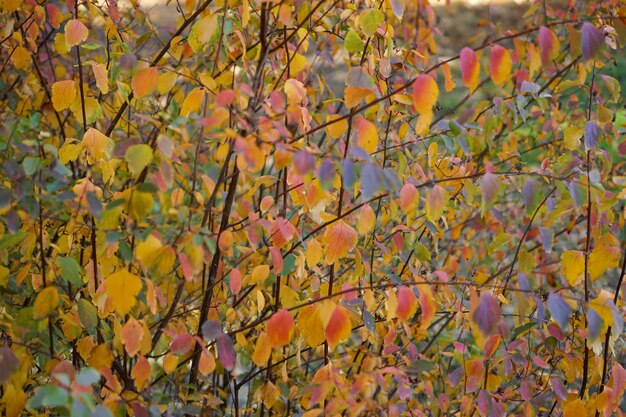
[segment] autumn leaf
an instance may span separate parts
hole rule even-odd
[[[190,113],[199,111],[203,100],[205,95],[203,88],[195,88],[188,94],[183,102],[180,113],[182,117],[187,117]]]
[[[481,331],[486,336],[490,336],[495,332],[501,319],[501,311],[499,306],[492,294],[487,291],[483,291],[481,294],[479,304],[473,313],[472,318],[476,323]]]
[[[349,225],[341,220],[328,227],[323,237],[322,241],[324,245],[324,260],[326,264],[331,264],[347,256],[348,252],[352,250],[355,246],[358,238],[356,231]]]
[[[579,281],[584,271],[584,256],[583,251],[571,250],[562,253],[560,260],[561,267],[564,275],[568,282],[572,285],[576,285]]]
[[[39,319],[44,318],[48,316],[53,313],[59,304],[59,294],[57,288],[52,286],[50,286],[43,289],[38,293],[33,306],[33,315],[35,319]]]
[[[432,113],[433,107],[436,103],[439,94],[439,90],[436,82],[430,75],[424,74],[420,74],[413,83],[413,91],[412,95],[413,99],[413,103],[418,113],[423,114]]]
[[[542,26],[539,30],[539,45],[540,47],[542,64],[545,65],[551,64],[553,60],[555,60],[559,53],[560,48],[560,44],[558,38],[552,29]]]
[[[434,223],[440,219],[444,212],[445,207],[447,204],[447,194],[444,188],[439,185],[436,185],[428,192],[426,202],[426,216],[428,220]]]
[[[87,28],[80,20],[76,19],[71,19],[66,23],[64,35],[65,35],[65,41],[68,48],[78,45],[86,40],[89,34],[89,30]]]
[[[105,282],[107,296],[111,302],[113,307],[118,314],[124,315],[130,312],[135,305],[137,301],[136,297],[139,293],[142,287],[141,279],[137,276],[124,269],[122,269],[108,276]]]
[[[398,303],[396,311],[396,315],[400,320],[405,322],[410,320],[413,316],[417,310],[418,304],[417,298],[409,288],[402,285],[398,290],[397,299],[398,297]]]
[[[139,99],[145,97],[149,95],[157,88],[158,78],[158,71],[156,67],[150,67],[143,69],[139,70],[133,77],[131,83],[131,87],[135,98]]]
[[[354,120],[355,125],[357,133],[358,142],[359,146],[363,148],[366,152],[371,154],[376,151],[378,142],[378,133],[375,124],[367,120],[360,115],[357,115]]]
[[[289,343],[292,337],[294,329],[294,320],[290,312],[286,309],[282,309],[271,316],[267,324],[266,331],[268,338],[268,340],[273,347],[281,347]]]
[[[479,80],[480,70],[478,59],[475,52],[471,49],[466,47],[461,50],[460,55],[460,62],[463,84],[472,91],[473,91],[477,88]]]
[[[490,66],[491,77],[495,85],[500,85],[506,82],[510,78],[512,67],[512,62],[510,54],[508,50],[499,45],[494,45],[491,50]]]
[[[351,322],[347,310],[340,306],[336,306],[333,311],[325,328],[324,334],[329,347],[332,350],[340,343],[349,338],[352,332]]]
[[[143,144],[131,145],[126,151],[125,157],[130,173],[134,176],[139,175],[150,163],[152,159],[153,153],[152,149],[149,145]]]
[[[139,351],[141,346],[141,342],[143,337],[143,332],[141,324],[135,319],[132,317],[127,320],[127,321],[123,327],[121,333],[120,337],[126,351],[130,357],[134,357]]]
[[[52,102],[55,110],[60,111],[64,110],[70,107],[74,100],[76,96],[76,88],[74,80],[65,80],[63,81],[59,81],[54,83],[51,90],[52,94]]]

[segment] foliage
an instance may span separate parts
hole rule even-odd
[[[625,390],[622,286],[626,187],[624,119],[616,116],[623,99],[611,66],[626,41],[626,6],[619,0],[569,2],[562,7],[535,0],[514,29],[487,22],[454,57],[440,55],[437,9],[426,0],[301,1],[187,0],[170,4],[179,14],[177,28],[162,31],[137,0],[126,6],[113,0],[0,1],[1,196],[0,251],[0,405],[3,415],[141,416],[162,415],[391,415],[395,416],[618,415]]]

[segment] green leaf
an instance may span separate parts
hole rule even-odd
[[[347,52],[354,53],[363,52],[364,48],[364,43],[356,32],[352,30],[350,30],[345,37],[344,43],[344,47]]]
[[[361,14],[359,18],[359,24],[362,31],[364,35],[368,37],[373,36],[376,32],[380,24],[382,24],[384,20],[384,15],[380,10],[376,9],[369,9]]]
[[[152,159],[153,153],[152,149],[149,145],[143,144],[139,144],[137,145],[133,145],[128,148],[125,154],[125,159],[128,165],[130,172],[134,177],[140,174],[144,168],[148,166]]]
[[[53,407],[69,405],[69,399],[68,392],[59,386],[51,385],[46,385],[36,390],[34,395],[28,402],[28,407],[32,408]]]
[[[95,306],[87,300],[82,298],[77,301],[78,315],[80,320],[87,330],[93,330],[96,328],[98,320],[97,319],[97,312]]]
[[[80,265],[73,258],[67,257],[59,257],[56,262],[59,267],[60,267],[62,276],[73,285],[77,287],[82,284],[82,277]]]

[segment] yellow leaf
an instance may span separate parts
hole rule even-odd
[[[71,161],[75,161],[78,157],[82,149],[82,144],[75,139],[71,138],[66,138],[63,145],[59,149],[58,153],[59,159],[62,164],[66,164]]]
[[[291,61],[289,65],[290,73],[292,77],[297,75],[307,67],[307,60],[305,56],[298,53],[294,53],[296,54],[291,56]]]
[[[86,119],[87,123],[92,123],[99,119],[103,115],[103,111],[98,100],[93,97],[85,97],[85,107]],[[82,120],[82,105],[81,100],[78,94],[76,98],[70,107],[70,109],[74,115],[77,119]]]
[[[186,117],[192,112],[196,112],[200,110],[202,102],[204,98],[205,93],[203,88],[199,87],[192,90],[187,96],[184,100],[181,108],[180,115]]]
[[[268,265],[260,265],[255,267],[252,271],[250,275],[250,283],[260,283],[264,281],[268,278],[270,273],[270,269]]]
[[[344,257],[354,248],[357,242],[357,232],[350,226],[342,221],[338,221],[328,228],[325,233],[323,238],[324,248],[324,260],[327,264],[331,264]]]
[[[61,111],[66,109],[70,107],[74,100],[76,96],[76,89],[75,84],[73,80],[66,80],[62,81],[56,82],[52,85],[51,94],[52,92],[52,100],[53,106],[56,111]]]
[[[131,81],[131,87],[135,98],[142,98],[149,95],[156,89],[158,81],[158,72],[156,67],[150,67],[138,71],[133,77]]]
[[[99,131],[93,128],[89,128],[83,137],[82,146],[87,152],[87,160],[89,164],[93,164],[103,159],[108,159],[111,154],[113,146],[113,141]]]
[[[206,16],[194,23],[189,33],[188,40],[189,45],[194,52],[198,52],[199,50],[204,49],[205,45],[211,40],[211,38],[218,29],[218,14],[212,14]]]
[[[16,47],[11,56],[11,59],[16,69],[26,69],[30,68],[31,64],[31,55],[27,48],[21,46]]]
[[[50,286],[40,291],[35,300],[33,308],[33,315],[35,319],[40,319],[46,317],[54,312],[59,303],[59,295],[56,287]]]
[[[152,148],[146,144],[137,144],[131,146],[127,148],[125,155],[125,159],[130,172],[132,176],[137,176],[149,165],[152,160],[153,154]]]
[[[595,280],[602,276],[608,269],[617,267],[619,264],[621,254],[619,244],[616,238],[608,233],[596,240],[596,245],[591,252],[589,256],[589,278]]]
[[[584,402],[579,398],[573,400],[566,403],[563,407],[563,417],[585,417],[587,414]]]
[[[370,154],[376,151],[378,142],[378,131],[376,126],[373,122],[369,121],[360,115],[355,116],[355,125],[357,132],[357,137],[358,145]]]
[[[107,69],[105,65],[92,62],[91,64],[93,73],[96,80],[96,84],[102,94],[107,94],[109,90],[108,81],[108,73]]]
[[[322,321],[318,310],[318,306],[312,305],[304,308],[298,315],[298,328],[299,332],[304,338],[307,344],[313,348],[314,348],[321,344],[325,339],[324,323]]]
[[[179,75],[175,72],[166,72],[158,76],[157,89],[160,94],[165,94],[169,92],[174,86]]]
[[[445,206],[446,208],[448,198],[445,189],[439,185],[435,185],[431,191],[428,194],[426,201],[426,216],[429,221],[436,223],[440,219],[444,212]]]
[[[572,250],[562,253],[560,261],[563,274],[567,280],[571,285],[576,285],[584,272],[584,255],[582,251]]]
[[[374,211],[369,204],[365,204],[359,211],[357,226],[357,230],[360,235],[366,235],[372,231],[376,223],[376,216]]]
[[[87,39],[89,32],[87,28],[80,20],[76,19],[72,19],[67,22],[65,29],[65,41],[68,49],[79,44]]]
[[[257,401],[262,401],[263,403],[268,409],[272,407],[277,400],[280,395],[280,391],[272,382],[268,380],[265,384],[261,386],[255,391],[254,398]]]
[[[569,126],[564,129],[564,143],[567,149],[573,151],[579,149],[580,145],[580,140],[583,136],[583,128]]]
[[[334,114],[326,116],[326,122],[330,124],[326,127],[326,131],[329,137],[333,139],[337,139],[341,137],[345,133],[347,129],[347,120],[345,119],[334,121],[341,117],[341,115]]]
[[[265,332],[261,332],[258,338],[254,351],[252,355],[252,360],[257,366],[261,367],[266,365],[271,353],[271,347],[268,336]]]
[[[306,247],[306,262],[308,267],[310,268],[318,264],[321,260],[323,254],[321,245],[316,239],[312,238],[307,242]]]
[[[121,269],[108,277],[105,282],[107,295],[112,304],[115,311],[122,315],[129,313],[137,301],[137,295],[140,291],[142,287],[141,279],[137,276],[129,272],[125,269]]]

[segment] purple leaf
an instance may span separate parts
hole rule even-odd
[[[477,406],[479,411],[482,416],[486,416],[489,412],[490,408],[490,398],[486,390],[485,389],[481,389],[478,396]]]
[[[315,165],[315,160],[314,156],[304,149],[302,149],[294,154],[293,159],[294,166],[296,170],[300,175],[304,175],[310,172],[314,169]]]
[[[501,318],[501,311],[499,305],[491,293],[483,291],[480,297],[479,305],[473,313],[473,319],[478,325],[482,333],[486,336],[493,334],[496,330]]]
[[[543,246],[546,253],[551,253],[552,250],[554,237],[554,233],[552,229],[543,227],[539,227],[539,232],[541,241]]]
[[[4,345],[5,346],[0,347],[0,383],[4,383],[19,367],[19,363],[16,357],[8,346]]]
[[[379,189],[381,185],[380,169],[373,164],[366,164],[361,173],[361,188],[364,198],[368,199],[374,195]]]
[[[522,194],[525,207],[527,211],[532,203],[535,193],[535,184],[533,180],[532,179],[528,179],[525,183],[522,189]]]
[[[481,179],[481,187],[482,191],[483,205],[486,206],[491,205],[497,194],[499,184],[497,176],[493,173],[487,172]]]
[[[600,334],[600,330],[602,326],[603,321],[596,311],[590,308],[587,312],[586,319],[587,320],[588,338],[592,340],[596,339]]]
[[[588,151],[596,147],[598,142],[598,138],[601,132],[599,126],[593,121],[589,121],[585,124],[584,131],[584,143],[586,151]]]
[[[566,329],[571,313],[571,308],[558,293],[551,293],[548,298],[548,307],[554,319],[558,322],[562,329]]]
[[[335,175],[335,167],[330,159],[324,159],[320,165],[319,172],[319,176],[320,181],[323,185],[327,185],[331,183]]]
[[[605,37],[602,31],[592,24],[587,22],[583,22],[581,38],[583,58],[586,60],[593,58],[600,50],[604,44]]]
[[[221,334],[217,337],[217,350],[219,358],[223,365],[225,369],[230,371],[234,369],[236,361],[236,354],[232,340],[227,334]]]
[[[352,191],[356,178],[353,161],[350,159],[344,159],[342,163],[342,177],[344,188],[349,191]]]
[[[563,384],[558,377],[554,376],[553,376],[551,377],[550,378],[550,384],[554,393],[560,398],[563,400],[567,400],[567,390]]]
[[[221,324],[218,321],[210,320],[205,322],[202,326],[202,332],[206,340],[211,340],[215,339],[223,333]]]

